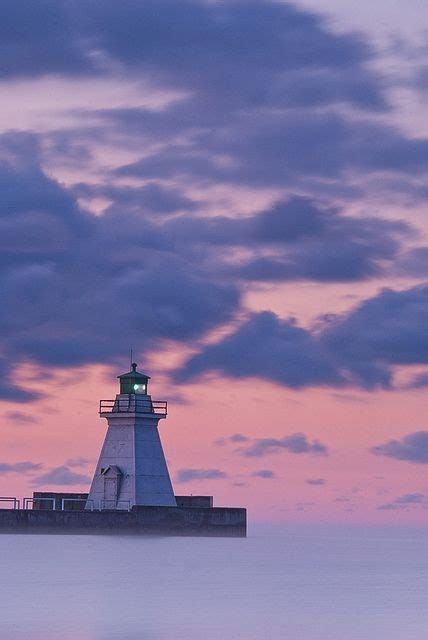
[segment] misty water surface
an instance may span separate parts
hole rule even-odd
[[[279,535],[255,533],[247,539],[97,537],[93,536],[0,536],[1,569],[0,636],[2,640],[336,640],[426,640],[428,624],[428,541],[424,532],[347,531],[304,527],[285,530]]]

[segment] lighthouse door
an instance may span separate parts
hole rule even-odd
[[[116,466],[112,465],[102,470],[102,472],[104,483],[104,497],[103,504],[105,509],[116,509],[119,495],[120,486],[120,482],[122,474],[121,470]]]
[[[104,503],[106,508],[115,508],[117,500],[118,492],[118,483],[116,477],[106,477],[104,480]]]

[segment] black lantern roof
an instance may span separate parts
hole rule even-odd
[[[139,380],[143,381],[144,380],[148,381],[151,377],[137,371],[137,367],[138,365],[134,362],[131,366],[131,371],[128,372],[117,377],[121,380],[131,379],[135,380]]]

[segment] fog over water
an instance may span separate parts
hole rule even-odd
[[[186,640],[373,640],[426,640],[428,621],[428,538],[423,531],[348,530],[307,526],[271,531],[256,530],[246,539],[184,538],[145,538],[89,536],[44,536],[0,535],[1,584],[0,613],[0,639],[5,640]]]

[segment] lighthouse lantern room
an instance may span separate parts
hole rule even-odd
[[[137,363],[132,363],[130,372],[118,376],[120,383],[120,394],[141,394],[148,395],[148,382],[151,377],[137,371]]]

